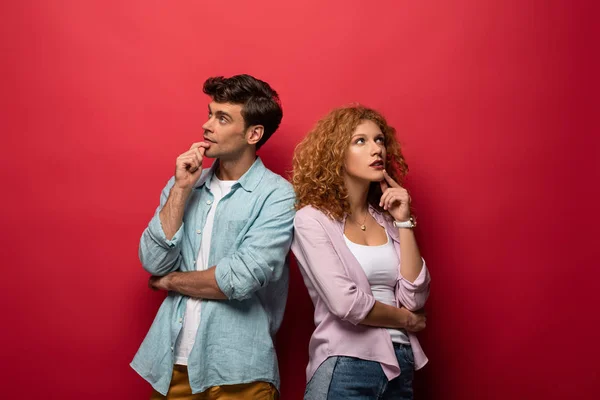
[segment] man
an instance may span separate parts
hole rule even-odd
[[[204,92],[211,97],[203,139],[177,158],[175,173],[163,191],[158,209],[141,237],[139,255],[144,268],[153,275],[149,281],[150,288],[169,291],[148,333],[130,365],[154,387],[152,399],[278,399],[279,376],[274,340],[284,313],[288,284],[287,256],[292,238],[295,196],[291,184],[264,166],[255,153],[277,129],[283,116],[277,93],[266,83],[248,75],[238,75],[229,78],[211,77],[204,84]],[[211,169],[202,171],[203,157],[216,158]]]

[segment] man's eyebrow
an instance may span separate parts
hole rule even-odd
[[[230,119],[231,120],[233,120],[232,116],[226,112],[224,111],[218,110],[220,111],[216,111],[215,115],[218,116],[224,116]]]

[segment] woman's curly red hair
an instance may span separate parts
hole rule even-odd
[[[333,219],[341,220],[350,213],[350,206],[348,200],[348,196],[343,177],[346,152],[350,144],[352,135],[359,124],[367,119],[378,125],[385,137],[386,155],[385,168],[389,175],[401,185],[408,171],[408,167],[402,154],[400,146],[396,138],[396,132],[394,128],[388,125],[384,117],[377,111],[359,105],[338,108],[332,111],[318,122],[315,126],[297,146],[294,153],[292,182],[297,196],[296,209],[309,205],[323,212]],[[369,190],[368,201],[373,207],[382,212],[379,202],[382,192],[378,182],[373,182]]]

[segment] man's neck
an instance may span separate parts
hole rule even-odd
[[[218,179],[224,181],[232,180],[237,181],[248,171],[255,161],[257,157],[255,151],[248,151],[243,153],[240,157],[233,159],[219,159],[219,164],[215,173]]]

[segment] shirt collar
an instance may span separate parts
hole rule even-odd
[[[251,192],[256,189],[265,173],[266,168],[258,156],[251,166],[238,180],[236,184],[239,184],[245,191]],[[199,188],[205,185],[210,187],[211,182],[219,163],[218,158],[212,165],[206,174],[203,174],[193,187],[195,188]]]

